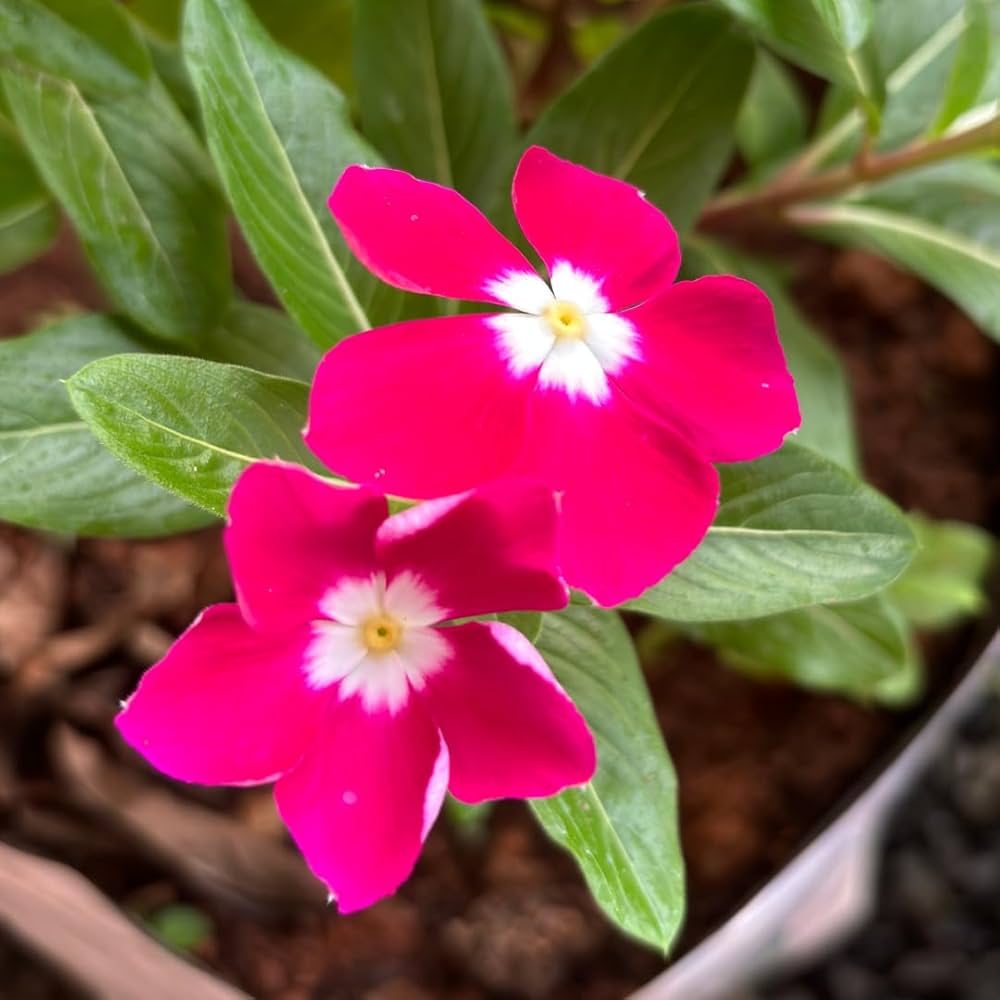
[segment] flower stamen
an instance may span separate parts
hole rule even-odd
[[[401,645],[403,629],[402,624],[394,618],[381,612],[364,621],[361,627],[362,641],[369,651],[375,653],[384,653],[396,650]]]
[[[580,308],[573,303],[563,300],[556,300],[546,308],[543,314],[553,333],[558,337],[573,339],[582,339],[586,333],[586,321]]]

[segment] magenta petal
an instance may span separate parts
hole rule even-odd
[[[123,738],[159,770],[176,779],[204,784],[250,784],[273,780],[299,762],[315,730],[324,699],[306,685],[300,665],[309,636],[305,630],[280,636],[260,635],[245,624],[236,604],[210,606],[176,641],[163,659],[144,674],[138,688],[115,720]]]
[[[453,648],[453,658],[439,671],[429,676],[423,696],[448,745],[451,770],[449,789],[460,801],[471,802],[508,797],[545,797],[592,778],[596,765],[595,744],[585,721],[556,680],[535,647],[515,629],[502,624],[476,622],[440,630]]]
[[[315,616],[320,597],[345,577],[367,577],[375,570],[374,539],[377,526],[388,516],[385,499],[362,490],[339,487],[298,466],[277,462],[257,462],[247,468],[235,485],[229,501],[225,543],[239,600],[248,623],[270,628],[303,625]]]
[[[503,302],[487,290],[489,283],[509,274],[536,273],[530,263],[486,218],[474,205],[450,188],[419,179],[401,170],[352,166],[343,173],[330,197],[329,206],[354,254],[374,273],[385,282],[410,291],[473,301]]]
[[[358,697],[344,701],[332,701],[318,738],[300,765],[278,782],[274,792],[279,812],[313,872],[327,884],[342,913],[357,911],[393,893],[412,871],[423,841],[441,807],[447,782],[448,752],[421,702],[414,698],[396,714],[367,712]]]
[[[680,265],[680,249],[676,234],[667,217],[645,199],[636,187],[562,159],[536,145],[524,152],[514,177],[513,196],[516,215],[525,234],[552,273],[561,261],[569,264],[600,282],[601,292],[611,310],[620,310],[646,299],[673,281]]]
[[[502,474],[521,449],[526,401],[535,377],[514,377],[496,349],[498,334],[482,316],[458,315],[450,317],[412,321],[371,330],[344,340],[328,353],[318,369],[310,400],[310,421],[306,433],[307,444],[333,469],[352,480],[395,494],[413,498],[437,497],[460,492]]]
[[[616,379],[623,390],[641,407],[683,429],[709,460],[727,462],[749,460],[776,450],[801,421],[794,387],[777,333],[773,310],[767,296],[751,282],[728,276],[713,276],[679,283],[627,314],[640,333],[644,363],[628,366]]]
[[[570,400],[560,391],[539,391],[534,394],[526,434],[527,450],[516,468],[519,473],[536,477],[561,493],[560,548],[562,572],[570,586],[580,588],[605,607],[633,598],[658,581],[698,545],[712,521],[718,504],[718,477],[713,467],[677,432],[639,416],[616,389],[603,405]]]
[[[379,561],[390,577],[407,570],[417,575],[434,592],[436,605],[446,611],[446,619],[515,610],[552,610],[566,606],[568,593],[559,576],[557,556],[557,513],[553,492],[538,484],[514,480],[496,483],[457,497],[428,501],[388,518],[376,536]]]

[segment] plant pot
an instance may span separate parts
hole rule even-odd
[[[779,972],[791,971],[809,964],[859,928],[872,913],[884,830],[895,808],[997,674],[1000,664],[1000,633],[995,633],[980,654],[949,690],[941,693],[867,781],[837,809],[831,819],[796,856],[713,933],[659,976],[631,995],[634,1000],[720,1000]]]

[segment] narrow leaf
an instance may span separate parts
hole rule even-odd
[[[110,318],[94,315],[74,317],[29,335],[0,341],[0,494],[0,519],[46,530],[86,535],[155,536],[191,529],[210,522],[212,517],[152,484],[121,463],[98,442],[74,410],[62,381],[83,365],[107,355],[140,350],[141,346]]]
[[[242,0],[193,0],[186,6],[183,38],[186,59],[201,105],[209,145],[239,222],[260,264],[289,313],[320,347],[326,348],[346,335],[399,317],[406,297],[376,281],[351,255],[327,209],[326,200],[341,172],[351,162],[377,163],[376,154],[352,128],[345,99],[322,74],[274,43]]]
[[[229,280],[223,205],[194,134],[158,85],[144,94],[124,96],[108,104],[90,106],[72,84],[26,69],[6,68],[0,74],[15,122],[38,170],[69,215],[105,291],[120,310],[153,335],[169,340],[193,343],[199,334],[213,328],[228,302]]]
[[[113,0],[0,0],[0,55],[6,55],[35,68],[72,82],[88,95],[117,95],[144,89],[151,76],[150,60],[135,29],[120,5]]]
[[[591,783],[530,804],[548,834],[574,855],[595,898],[607,915],[625,932],[666,953],[674,940],[684,915],[684,870],[678,835],[676,779],[629,634],[617,614],[574,605],[562,613],[546,615],[539,650],[587,720],[596,739],[599,764]]]
[[[957,50],[938,112],[930,131],[935,136],[942,134],[960,116],[974,106],[990,70],[991,37],[988,0],[966,0],[964,29]]]
[[[896,579],[912,559],[916,543],[904,517],[888,500],[831,462],[802,447],[787,443],[780,451],[752,462],[721,466],[722,500],[715,523],[695,552],[670,575],[626,607],[670,620],[685,622],[730,621],[764,616],[820,603],[855,600],[868,596]]]
[[[413,0],[403,5],[394,0],[368,0],[358,6],[355,57],[359,104],[364,132],[393,165],[457,190],[483,207],[491,202],[503,177],[515,139],[513,100],[507,67],[481,5],[463,0]]]
[[[966,160],[930,167],[893,180],[846,200],[828,204],[804,205],[790,210],[787,217],[816,234],[847,245],[861,246],[881,254],[912,271],[952,299],[992,336],[1000,340],[1000,175],[990,163]]]
[[[875,149],[890,150],[898,148],[926,131],[940,106],[967,24],[964,0],[881,0],[876,6],[872,41],[885,76],[887,96]],[[853,108],[850,94],[835,86],[829,91],[820,114],[820,134],[809,154],[813,165],[849,158],[857,150],[863,124],[862,116]],[[993,59],[990,70],[980,89],[975,104],[961,117],[976,120],[995,112],[995,104],[1000,95],[1000,63]],[[1000,44],[1000,3],[989,0],[989,44],[992,51]]]
[[[152,481],[215,514],[222,515],[234,481],[248,464],[260,458],[279,458],[308,465],[316,464],[300,437],[306,418],[308,387],[305,383],[262,374],[245,368],[191,358],[150,355],[121,355],[90,363],[68,380],[67,385],[73,405],[101,442],[118,458]]]
[[[529,140],[591,168],[634,183],[669,216],[680,232],[690,227],[726,165],[732,146],[734,124],[748,84],[753,62],[753,49],[735,22],[721,11],[697,4],[669,10],[644,22],[635,32],[601,58],[544,113],[529,135]]]

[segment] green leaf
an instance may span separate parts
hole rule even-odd
[[[918,628],[927,629],[947,628],[967,617],[976,615],[987,607],[988,601],[982,585],[994,552],[994,541],[988,532],[974,525],[952,521],[935,521],[915,513],[910,515],[910,522],[920,546],[914,561],[888,591],[892,599],[909,621]]]
[[[73,405],[102,443],[122,461],[157,484],[214,513],[222,515],[233,483],[246,466],[258,459],[276,458],[316,467],[316,462],[302,442],[301,432],[306,420],[308,387],[305,383],[262,374],[245,368],[191,358],[154,355],[123,355],[92,362],[66,382]]]
[[[0,0],[0,56],[6,55],[35,68],[72,82],[88,95],[117,95],[143,89],[151,76],[150,60],[135,29],[120,5],[113,0]]]
[[[496,616],[497,620],[511,626],[520,632],[533,643],[537,642],[543,627],[544,617],[543,613],[532,611],[524,611],[522,612],[510,612],[500,613]]]
[[[831,462],[802,447],[787,443],[780,451],[752,462],[721,466],[722,500],[716,520],[702,543],[690,557],[661,582],[626,607],[679,622],[734,621],[774,614],[820,603],[854,600],[869,596],[896,579],[912,559],[916,543],[904,517],[887,499]]]
[[[860,601],[840,604],[816,605],[774,616],[751,620],[688,626],[684,630],[701,641],[716,647],[733,666],[763,679],[783,678],[809,690],[838,694],[864,701],[878,700],[886,685],[895,690],[903,679],[911,679],[915,673],[916,649],[904,617],[882,593]]]
[[[213,930],[213,924],[209,917],[199,909],[186,904],[170,904],[159,909],[144,921],[147,929],[171,949],[183,953],[192,953],[211,937]]]
[[[788,218],[818,235],[839,243],[866,248],[887,257],[923,278],[963,308],[988,333],[1000,340],[1000,174],[991,164],[971,159],[929,167],[895,179],[836,203],[797,206],[788,211]]]
[[[966,0],[964,28],[950,72],[947,84],[931,132],[935,136],[943,134],[953,122],[974,105],[988,75],[990,66],[991,36],[988,4],[991,0]]]
[[[802,418],[795,440],[853,472],[858,473],[858,456],[849,386],[838,357],[833,350],[801,314],[786,289],[783,277],[778,267],[760,258],[751,257],[730,247],[698,238],[689,241],[684,258],[685,276],[718,273],[735,274],[757,283],[768,295],[773,305],[780,338],[796,387]]]
[[[59,213],[37,175],[14,131],[0,118],[0,275],[14,270],[43,252],[54,240],[58,230]]]
[[[215,325],[228,302],[229,285],[224,208],[197,139],[158,84],[141,94],[124,96],[108,104],[89,105],[73,85],[26,69],[6,68],[0,74],[15,122],[38,170],[71,219],[105,291],[120,310],[153,335],[172,341],[190,343]]]
[[[326,348],[348,334],[400,317],[406,297],[378,281],[351,255],[326,206],[326,199],[343,169],[352,162],[377,163],[377,155],[352,128],[345,99],[321,73],[274,44],[242,0],[191,0],[185,11],[184,51],[200,102],[209,144],[239,222],[260,264],[289,313],[320,347]]]
[[[758,37],[782,55],[812,72],[849,88],[863,99],[875,122],[885,94],[872,47],[866,45],[872,22],[872,0],[721,0],[722,4],[746,22]]]
[[[393,166],[457,190],[481,206],[489,206],[503,178],[515,139],[513,99],[507,66],[480,4],[461,0],[411,0],[403,5],[396,0],[366,0],[357,7],[355,68],[362,125],[365,133]]]
[[[949,76],[967,26],[964,0],[881,0],[876,6],[872,39],[886,78],[887,98],[875,147],[878,151],[895,149],[916,138],[927,129],[948,85]],[[816,167],[832,159],[847,159],[857,151],[863,122],[844,90],[833,88],[827,96],[820,118],[821,135],[810,149],[810,164]],[[976,106],[969,109],[963,117],[977,120],[994,112],[996,99],[1000,98],[1000,61],[992,60],[990,71],[980,90]],[[1000,2],[989,0],[990,45],[994,50],[1000,42]]]
[[[350,92],[352,82],[352,25],[355,0],[282,0],[281,4],[270,0],[252,0],[251,7],[276,41],[318,68],[345,92]],[[368,0],[356,5],[363,9]]]
[[[684,914],[684,872],[678,832],[676,779],[628,631],[616,613],[574,606],[562,612],[548,615],[538,649],[587,720],[597,742],[598,770],[591,782],[548,799],[532,801],[531,806],[547,833],[574,855],[595,898],[607,915],[625,932],[667,953],[674,940]]]
[[[784,159],[802,145],[807,135],[807,110],[804,99],[792,75],[779,61],[763,51],[758,53],[750,86],[736,122],[736,136],[737,146],[742,156],[752,168],[758,168]]]
[[[157,536],[198,527],[210,522],[213,518],[145,480],[122,464],[99,443],[76,414],[62,382],[83,365],[110,354],[141,350],[141,346],[110,318],[94,315],[74,317],[26,336],[0,341],[0,506],[0,518],[34,528],[85,535]]]
[[[183,0],[128,0],[128,11],[130,15],[137,19],[166,41],[175,41],[178,37],[183,4]]]
[[[223,322],[209,335],[200,353],[211,360],[239,365],[269,374],[310,382],[321,356],[319,349],[286,314],[271,308],[239,300],[233,302]]]
[[[635,184],[668,215],[680,232],[690,227],[726,165],[732,146],[734,124],[748,84],[753,62],[753,48],[735,23],[721,11],[696,4],[667,11],[644,22],[634,33],[601,58],[549,107],[529,134],[528,140],[593,169]]]

